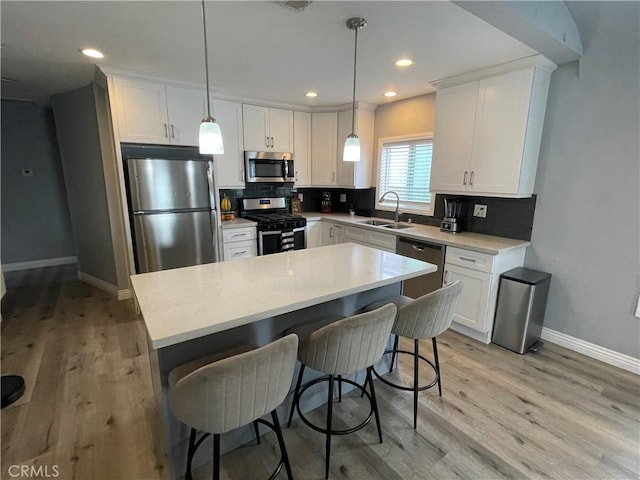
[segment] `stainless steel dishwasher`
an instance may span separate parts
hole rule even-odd
[[[396,253],[401,255],[420,260],[437,265],[437,271],[430,274],[417,277],[404,281],[403,288],[403,295],[413,298],[417,298],[425,294],[436,290],[442,287],[443,272],[445,256],[445,246],[401,237],[398,237],[396,247]]]

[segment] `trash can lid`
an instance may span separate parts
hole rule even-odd
[[[549,273],[522,267],[517,267],[502,274],[501,278],[512,280],[527,284],[534,285],[550,280],[551,274]]]

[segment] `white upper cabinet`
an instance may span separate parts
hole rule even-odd
[[[342,162],[344,145],[346,139],[351,132],[352,122],[352,109],[338,112],[337,163],[337,184],[340,186],[354,188],[369,188],[371,185],[372,169],[374,164],[373,155],[374,110],[359,105],[356,109],[355,116],[355,120],[356,132],[359,138],[361,147],[361,157],[359,162]]]
[[[337,134],[337,112],[330,112],[328,113],[312,113],[312,135],[311,139],[312,149],[312,184],[315,186],[335,186],[337,183],[336,176]]]
[[[216,181],[219,188],[244,188],[244,165],[242,111],[242,104],[228,101],[212,99],[212,114],[219,125],[222,133],[224,150],[225,153],[221,155],[214,155],[214,161],[216,168],[217,177]]]
[[[198,139],[199,125],[206,112],[206,96],[204,91],[168,87],[161,83],[121,78],[114,78],[115,93],[116,116],[120,141],[125,142],[186,145],[198,146]]]
[[[311,186],[311,114],[304,112],[294,111],[294,146],[293,153],[295,172],[295,182],[296,186]]]
[[[288,110],[243,104],[243,111],[244,141],[244,150],[261,151],[293,152],[293,111]]]
[[[550,76],[553,66],[533,66],[453,86],[440,86],[436,96],[436,111],[433,159],[430,190],[434,192],[522,198],[532,196],[541,138]]]

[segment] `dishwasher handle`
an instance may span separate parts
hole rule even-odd
[[[417,241],[403,238],[399,238],[398,241],[399,243],[403,243],[411,246],[414,250],[422,252],[426,249],[430,249],[440,251],[445,248],[443,245]]]

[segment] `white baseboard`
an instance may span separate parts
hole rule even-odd
[[[73,256],[68,257],[61,257],[31,261],[2,264],[2,271],[14,271],[31,269],[77,263],[77,257]]]
[[[78,273],[78,279],[98,288],[107,292],[115,296],[118,294],[118,290],[116,286],[97,278],[80,271]]]
[[[131,298],[133,298],[133,293],[131,289],[123,289],[117,291],[117,296],[118,300],[123,300]]]
[[[566,334],[543,327],[541,337],[544,340],[561,346],[614,366],[618,367],[633,373],[640,375],[640,359],[629,356],[597,345],[568,335]]]
[[[123,300],[128,299],[133,297],[133,293],[131,289],[118,289],[116,286],[97,278],[82,272],[78,272],[78,279],[98,288],[107,292],[117,297],[118,300]]]

